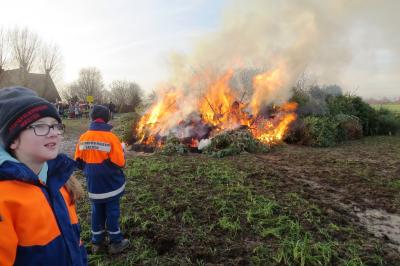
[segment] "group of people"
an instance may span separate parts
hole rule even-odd
[[[125,163],[124,151],[119,138],[110,131],[112,127],[108,122],[112,116],[107,106],[94,105],[90,113],[91,121],[88,131],[81,135],[77,144],[74,159],[58,152],[65,128],[59,113],[55,106],[39,96],[32,90],[20,87],[0,88],[0,265],[87,265],[87,255],[85,246],[80,237],[80,228],[76,211],[76,202],[84,193],[79,181],[72,174],[77,168],[82,169],[86,179],[88,194],[91,204],[91,240],[92,252],[97,253],[107,249],[110,254],[120,253],[129,247],[129,240],[124,237],[119,228],[120,200],[125,188],[125,177],[122,169]]]
[[[89,114],[93,107],[93,104],[88,102],[81,102],[78,101],[74,102],[65,103],[61,102],[55,102],[54,105],[58,112],[60,116],[60,117],[64,118],[77,119],[84,118],[82,117],[88,118]],[[111,100],[108,106],[110,112],[111,118],[112,119],[114,114],[116,110],[116,106],[115,105]]]
[[[89,111],[92,109],[93,105],[88,103],[76,102],[75,103],[71,102],[69,103],[58,102],[54,103],[54,105],[57,110],[59,114],[62,118],[68,118],[72,119],[76,118],[78,119],[84,117],[88,117]]]

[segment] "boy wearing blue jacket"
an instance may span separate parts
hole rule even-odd
[[[60,145],[64,131],[64,126],[58,113],[54,106],[30,89],[20,87],[0,88],[0,258],[0,265],[39,265],[78,266],[87,265],[86,251],[80,238],[80,228],[75,206],[75,200],[82,192],[78,181],[70,176],[76,168],[75,161],[62,154],[58,154]]]
[[[94,105],[90,115],[92,121],[88,131],[81,135],[79,141],[76,146],[75,159],[78,163],[79,168],[83,170],[86,180],[92,208],[92,219],[91,223],[92,231],[92,249],[93,253],[97,253],[107,245],[105,239],[107,230],[110,242],[109,249],[109,253],[114,254],[119,253],[129,247],[129,240],[124,238],[120,230],[119,224],[120,210],[120,198],[123,194],[125,186],[125,176],[122,170],[125,164],[124,152],[121,143],[116,135],[110,131],[112,126],[106,123],[110,120],[110,112],[107,107],[99,105]]]

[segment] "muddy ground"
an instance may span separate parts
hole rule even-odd
[[[246,173],[244,182],[255,193],[272,197],[282,206],[290,206],[291,199],[280,195],[290,195],[294,193],[321,210],[321,227],[332,223],[339,226],[351,226],[355,228],[358,237],[364,240],[361,253],[368,253],[368,243],[378,243],[381,247],[381,265],[400,265],[400,137],[385,137],[369,137],[357,141],[347,142],[332,148],[314,148],[291,145],[283,145],[266,154],[247,154],[225,158],[224,162],[229,163],[239,171]],[[172,188],[188,185],[179,181],[186,173],[166,168],[154,171],[141,181],[146,180],[149,190],[155,197],[161,207],[172,212],[174,219],[169,219],[158,225],[152,217],[146,217],[156,224],[150,229],[124,228],[132,238],[139,236],[144,237],[146,243],[159,254],[149,257],[170,255],[174,258],[181,255],[193,259],[188,264],[198,261],[210,265],[235,264],[254,264],[248,247],[236,247],[231,251],[206,252],[207,245],[220,249],[227,248],[218,239],[201,241],[193,240],[193,245],[184,250],[176,236],[182,235],[187,228],[181,224],[182,214],[188,207],[171,206]],[[65,137],[63,151],[72,156],[77,137],[86,127],[87,121],[73,122],[69,123],[72,129]],[[192,210],[207,210],[208,191],[212,190],[207,182],[196,180],[196,189],[205,193],[199,192],[197,201],[199,206],[192,202]],[[180,160],[181,168],[187,168],[187,172],[199,171],[195,163],[210,160],[203,155],[191,154]],[[307,220],[301,208],[295,208],[292,212],[301,222],[302,226],[311,231],[316,229]],[[142,258],[129,260],[133,256],[127,255],[118,260],[120,265],[146,264],[146,260]],[[127,157],[132,158],[136,168],[142,163],[143,154],[128,151]],[[246,229],[243,229],[242,236],[235,236],[236,241],[249,244],[255,242],[251,237],[246,237]],[[346,241],[350,238],[345,231],[339,231],[332,237],[337,241]],[[216,213],[212,211],[208,213],[198,214],[198,219],[208,223]],[[91,257],[92,261],[113,265],[109,257]],[[126,221],[123,226],[128,227],[132,224],[138,227],[138,222],[131,223],[130,212],[123,211]],[[166,184],[160,180],[161,172],[173,177],[172,184]],[[136,203],[135,214],[141,214],[142,208],[137,206],[138,200],[128,194],[126,199]],[[173,157],[152,158],[156,161],[165,160],[166,165],[176,163]],[[83,218],[84,229],[88,230],[88,217],[81,208],[80,213]],[[332,260],[327,264],[338,265],[340,261]],[[265,186],[265,179],[274,184],[271,186]],[[136,190],[130,189],[128,184],[127,191],[138,194]],[[214,234],[223,234],[223,231],[216,230]],[[172,265],[179,260],[170,259]],[[154,166],[143,165],[144,169]],[[375,265],[375,262],[370,264],[364,261],[368,265]],[[231,252],[239,252],[233,256]],[[137,180],[139,174],[133,177]]]
[[[269,154],[256,156],[261,160],[263,160],[285,176],[287,188],[297,187],[303,196],[327,208],[347,214],[349,219],[365,226],[375,234],[382,237],[399,248],[400,244],[400,196],[399,192],[400,178],[400,137],[369,137],[359,141],[347,142],[337,147],[324,149],[290,145]]]

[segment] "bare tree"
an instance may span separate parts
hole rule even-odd
[[[73,82],[68,88],[69,92],[65,94],[72,96],[77,96],[80,101],[86,101],[87,96],[93,96],[96,103],[101,103],[103,100],[103,95],[104,88],[103,79],[101,73],[98,69],[94,67],[86,68],[80,70],[79,76],[77,81]]]
[[[102,92],[102,101],[103,103],[107,103],[111,102],[113,97],[112,96],[111,92],[108,90],[104,89]]]
[[[126,93],[128,85],[128,82],[126,81],[121,81],[117,80],[119,81],[113,81],[110,86],[111,98],[109,99],[115,103],[116,103],[117,110],[120,110],[121,106],[125,105],[125,101],[127,96]]]
[[[61,70],[62,62],[62,58],[60,49],[58,45],[54,44],[44,44],[41,49],[40,58],[40,62],[41,66],[40,67],[44,73],[45,73],[52,76],[53,77]]]
[[[126,111],[135,111],[136,108],[142,103],[143,99],[143,94],[144,94],[142,90],[138,84],[133,82],[130,82],[129,85],[127,92],[127,104],[128,110]]]
[[[137,106],[142,102],[142,97],[143,93],[139,85],[133,82],[123,81],[113,81],[110,86],[111,94],[111,99],[116,105],[118,112],[134,111]]]
[[[72,83],[60,90],[61,98],[69,102],[72,101],[73,98],[78,97],[76,96],[78,92],[76,82],[75,82],[73,83]]]
[[[2,26],[0,29],[0,74],[5,68],[5,66],[7,63],[9,52],[9,38],[8,33]]]
[[[15,28],[11,33],[10,40],[13,53],[14,60],[18,63],[20,67],[28,72],[34,64],[40,47],[40,41],[38,36],[36,33],[32,32],[27,28],[19,29],[21,28]]]

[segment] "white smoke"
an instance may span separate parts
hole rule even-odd
[[[311,73],[320,84],[338,84],[350,87],[355,86],[364,86],[367,91],[369,83],[383,80],[383,76],[398,73],[400,66],[400,59],[386,67],[384,73],[377,73],[385,62],[394,58],[399,59],[400,37],[398,33],[400,1],[392,0],[381,1],[367,0],[355,0],[351,1],[339,0],[324,1],[314,0],[256,0],[242,1],[238,0],[225,10],[220,28],[199,40],[191,54],[175,54],[171,56],[171,80],[177,86],[184,86],[192,82],[193,74],[204,72],[218,74],[229,68],[269,70],[283,66],[286,74],[283,86],[274,97],[278,100],[289,96],[289,90],[298,78],[306,72]]]

